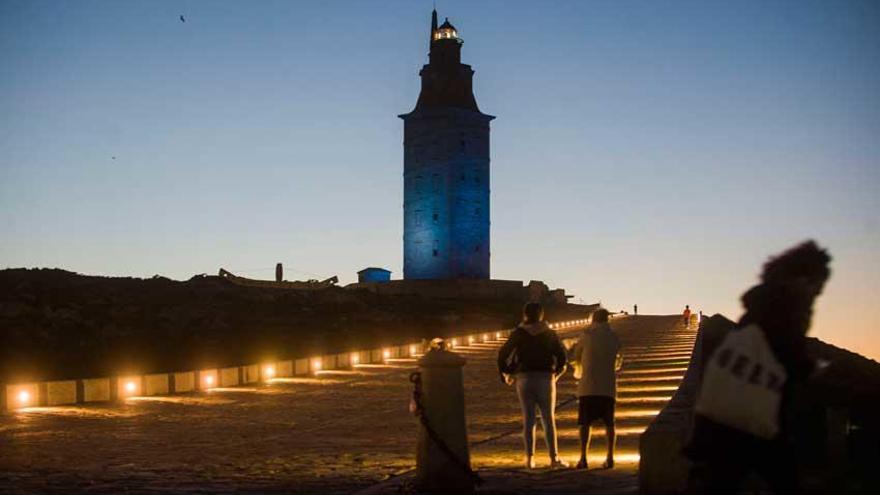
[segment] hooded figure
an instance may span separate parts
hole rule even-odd
[[[693,462],[689,483],[690,493],[732,494],[738,492],[739,484],[751,471],[755,471],[765,479],[775,493],[799,493],[796,458],[791,429],[792,420],[800,413],[792,400],[794,390],[805,385],[815,366],[806,349],[806,337],[811,321],[813,304],[830,275],[828,265],[831,257],[811,240],[795,247],[768,261],[764,267],[761,283],[748,290],[741,298],[745,311],[733,332],[754,324],[762,331],[775,358],[785,369],[787,378],[782,387],[778,421],[779,433],[772,439],[758,438],[746,432],[717,423],[699,414],[695,415],[692,436],[684,452]]]
[[[499,351],[498,358],[498,370],[503,375],[513,375],[516,385],[517,393],[523,412],[523,420],[525,456],[525,464],[527,468],[534,468],[534,462],[536,419],[536,409],[540,409],[545,438],[552,467],[565,467],[565,463],[559,459],[555,426],[556,380],[566,369],[567,362],[565,349],[557,335],[543,320],[544,312],[540,303],[529,303],[524,306],[523,321],[513,332]]]

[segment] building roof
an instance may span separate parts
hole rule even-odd
[[[449,22],[448,18],[445,18],[445,22],[441,25],[440,25],[438,29],[450,29],[454,31],[457,31],[455,27]]]
[[[370,271],[380,271],[389,273],[393,273],[391,271],[383,268],[375,267],[368,267],[356,272],[359,274]]]

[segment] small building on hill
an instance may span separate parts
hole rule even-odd
[[[377,283],[389,282],[391,278],[391,271],[382,268],[372,267],[368,267],[358,272],[358,283],[378,282]]]

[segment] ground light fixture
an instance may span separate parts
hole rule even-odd
[[[499,330],[499,332],[496,332],[495,336],[496,340],[500,340],[502,338],[502,334]]]
[[[417,346],[415,345],[410,345],[409,350],[411,356],[415,355],[417,352]]]
[[[475,342],[475,338],[473,336],[469,336],[468,339],[469,346]]]
[[[388,360],[391,356],[391,351],[388,349],[384,349],[382,353],[383,359],[384,360]]]
[[[359,353],[355,352],[354,352],[352,353],[351,354],[350,359],[352,366],[358,365],[360,361],[360,357]]]
[[[269,380],[275,377],[275,367],[271,365],[266,365],[263,369],[263,375],[266,380]]]
[[[209,388],[214,386],[215,382],[214,376],[212,375],[206,375],[204,379],[204,384]]]
[[[128,396],[135,394],[137,390],[137,386],[135,382],[130,380],[125,383],[125,391]]]
[[[322,362],[320,358],[313,358],[311,361],[311,366],[313,371],[316,372],[320,371],[322,368]]]
[[[31,400],[31,396],[29,392],[25,390],[23,390],[18,393],[17,398],[19,405],[23,407],[28,406]]]

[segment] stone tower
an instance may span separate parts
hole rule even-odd
[[[470,66],[461,63],[462,40],[448,20],[438,27],[437,12],[433,11],[429,44],[429,63],[420,69],[421,91],[414,111],[398,116],[404,120],[404,279],[488,279],[490,275],[490,223],[489,124],[495,117],[480,112],[472,90],[473,71]]]

